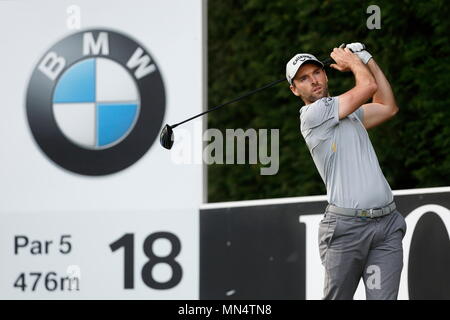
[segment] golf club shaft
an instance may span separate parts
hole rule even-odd
[[[246,93],[238,97],[207,110],[199,114],[171,126],[172,129],[184,123],[194,119],[208,113],[216,110],[222,107],[232,103],[236,102],[256,93],[262,90],[264,90],[273,86],[287,80],[284,78],[272,82],[265,85],[261,87]],[[330,66],[328,65],[334,61],[330,58],[328,58],[323,60],[323,64],[326,66]]]
[[[236,98],[224,103],[207,110],[197,115],[183,121],[177,124],[170,126],[173,128],[186,122],[196,118],[205,114],[211,112],[231,103],[236,102],[249,96],[262,90],[266,89],[286,80],[284,78],[272,82],[252,91],[246,93]]]

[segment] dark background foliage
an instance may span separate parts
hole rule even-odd
[[[414,1],[410,0],[394,1],[389,0],[365,1],[266,0],[208,0],[208,105],[213,106],[267,83],[284,77],[286,62],[297,52],[310,52],[320,58],[328,57],[332,49],[342,43],[364,42],[391,83],[400,111],[394,118],[369,132],[382,169],[392,189],[418,188],[449,185],[450,177],[450,90],[449,2],[444,0]],[[299,130],[299,110],[303,103],[290,92],[287,81],[209,115],[207,127],[220,129],[225,135],[225,128],[279,129],[280,157],[279,171],[276,175],[266,176],[260,174],[260,165],[209,165],[208,170],[208,202],[314,195],[327,193]],[[328,69],[330,95],[338,95],[351,88],[354,82],[351,74]],[[377,4],[381,10],[381,29],[369,30],[365,24],[370,15],[366,11],[370,4]]]

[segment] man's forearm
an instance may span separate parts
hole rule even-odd
[[[388,81],[383,72],[377,64],[373,58],[366,64],[374,77],[377,84],[377,90],[373,96],[373,102],[382,104],[388,106],[394,112],[398,111],[398,109],[392,89]]]
[[[362,62],[358,61],[359,62],[352,65],[351,66],[351,70],[353,73],[355,77],[356,83],[356,85],[365,85],[376,84],[376,80],[372,73]]]
[[[361,62],[355,64],[351,66],[351,70],[353,73],[355,77],[356,86],[362,86],[370,88],[374,88],[374,92],[378,91],[377,90],[377,85],[376,80],[372,73],[368,68],[368,67]]]

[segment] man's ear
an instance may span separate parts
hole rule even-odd
[[[300,96],[300,94],[297,89],[294,85],[290,85],[290,89],[294,95],[299,96]]]

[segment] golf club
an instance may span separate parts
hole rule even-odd
[[[287,80],[284,78],[272,82],[265,85],[261,87],[243,94],[231,100],[211,108],[199,114],[173,125],[166,124],[162,130],[160,136],[160,142],[161,146],[167,149],[171,149],[174,142],[174,138],[173,129],[178,126],[203,115],[209,113],[218,109],[222,107],[238,101],[243,99],[258,92],[269,88],[273,86]],[[321,59],[321,60],[325,67],[328,67],[333,61],[331,58]],[[345,43],[338,47],[341,48],[345,46]]]

